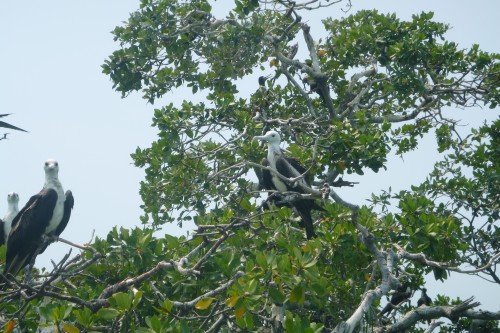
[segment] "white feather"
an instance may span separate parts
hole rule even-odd
[[[45,231],[45,235],[53,231],[57,228],[61,221],[63,217],[64,211],[64,204],[66,197],[61,183],[58,178],[58,173],[59,169],[57,160],[50,159],[45,162],[45,181],[44,188],[48,188],[53,189],[57,192],[58,198],[54,210],[53,215]]]
[[[18,194],[14,192],[10,192],[12,193],[9,193],[7,198],[8,204],[8,208],[7,212],[3,218],[4,224],[4,229],[5,241],[7,241],[8,236],[11,230],[12,221],[16,216],[18,214],[19,210],[18,206],[19,198]]]

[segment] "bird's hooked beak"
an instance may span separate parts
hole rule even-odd
[[[254,136],[252,140],[255,141],[267,141],[267,140],[266,136]]]

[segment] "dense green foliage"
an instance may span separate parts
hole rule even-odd
[[[73,260],[65,263],[52,274],[65,276],[66,283],[56,281],[27,290],[22,310],[12,294],[3,294],[0,307],[4,321],[12,319],[27,331],[38,325],[40,318],[66,332],[209,332],[250,331],[325,332],[341,327],[373,290],[379,295],[367,304],[356,330],[390,328],[400,315],[383,320],[377,316],[381,296],[404,280],[415,290],[425,285],[424,275],[432,271],[435,279],[447,279],[447,267],[484,266],[498,253],[500,234],[498,227],[500,192],[500,120],[488,122],[464,136],[458,135],[454,109],[481,106],[495,109],[500,100],[500,56],[482,51],[477,45],[465,50],[443,38],[449,26],[432,21],[433,13],[422,13],[407,21],[375,11],[362,11],[337,20],[325,17],[323,33],[306,26],[307,5],[278,0],[273,10],[254,0],[237,0],[226,18],[218,15],[210,1],[141,0],[140,8],[112,32],[121,46],[104,63],[103,70],[123,97],[138,90],[155,107],[153,122],[159,137],[148,148],[138,148],[131,157],[146,173],[140,188],[145,207],[141,225],[132,230],[116,228]],[[315,214],[317,239],[307,240],[292,210],[286,207],[263,211],[259,206],[268,194],[255,184],[261,172],[260,161],[267,152],[252,137],[273,128],[280,132],[288,153],[301,161],[315,181],[310,193],[326,210]],[[403,155],[419,147],[422,137],[434,134],[442,159],[424,182],[394,194],[388,190],[350,204],[337,195],[334,188],[350,184],[348,177],[387,169],[389,154]],[[165,235],[170,222],[182,225],[188,221],[196,226],[189,238]],[[496,283],[500,283],[494,264],[478,273]],[[471,317],[441,330],[458,331],[469,328]],[[401,250],[424,255],[438,265],[405,256]],[[186,95],[182,103],[169,102],[170,91]],[[258,87],[257,76],[271,74],[264,87]],[[330,196],[322,199],[321,187],[326,183],[331,189]],[[417,304],[404,303],[399,314],[413,310]],[[453,304],[445,295],[435,300],[437,305]],[[298,39],[300,52],[293,58],[289,53]],[[408,331],[423,332],[414,321]],[[499,332],[496,322],[489,323],[490,332]],[[371,205],[357,206],[369,198]],[[393,255],[399,258],[392,267]]]

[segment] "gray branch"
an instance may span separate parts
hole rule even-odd
[[[416,323],[421,320],[429,320],[437,318],[446,317],[453,321],[457,320],[461,317],[466,317],[474,319],[492,320],[496,320],[500,319],[500,312],[474,311],[472,308],[479,306],[480,302],[473,302],[474,298],[472,297],[460,304],[453,306],[421,306],[405,314],[400,320],[393,324],[382,328],[378,328],[375,332],[393,333],[405,331]]]

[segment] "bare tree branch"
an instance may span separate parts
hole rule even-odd
[[[500,258],[500,253],[494,254],[490,259],[484,266],[471,270],[467,270],[452,266],[448,263],[440,262],[433,261],[428,259],[425,254],[421,253],[409,253],[402,247],[398,244],[392,244],[398,251],[398,257],[406,259],[416,261],[423,265],[431,267],[439,268],[459,273],[468,274],[473,274],[481,272],[488,269],[494,265]]]

